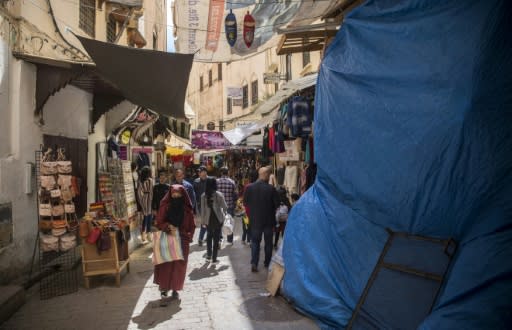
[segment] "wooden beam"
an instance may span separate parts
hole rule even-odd
[[[315,45],[305,46],[299,46],[295,47],[285,48],[278,49],[278,51],[277,55],[284,55],[294,53],[304,52],[311,51],[318,51],[323,49],[323,44],[313,44]]]

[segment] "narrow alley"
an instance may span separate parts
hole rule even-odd
[[[130,272],[122,277],[121,288],[116,288],[114,276],[101,276],[91,279],[91,289],[85,289],[82,284],[77,293],[41,301],[37,285],[28,293],[27,302],[10,320],[0,326],[1,330],[29,329],[196,329],[317,329],[314,322],[295,312],[282,297],[268,297],[265,287],[268,273],[260,264],[260,273],[252,273],[249,265],[250,251],[249,246],[240,244],[239,236],[235,236],[235,245],[225,245],[221,251],[218,264],[209,264],[204,257],[206,247],[197,245],[197,229],[195,241],[191,246],[185,286],[178,300],[172,300],[167,307],[159,307],[160,298],[158,288],[153,282],[152,250],[150,244],[138,249],[131,255]]]

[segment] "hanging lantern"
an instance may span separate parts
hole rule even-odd
[[[243,35],[244,41],[248,48],[250,48],[254,40],[255,26],[256,23],[254,19],[250,14],[249,11],[248,11],[244,18]]]
[[[225,21],[225,27],[226,37],[229,45],[232,47],[235,45],[237,38],[237,27],[236,16],[233,14],[231,9],[230,8],[230,13],[226,16]]]

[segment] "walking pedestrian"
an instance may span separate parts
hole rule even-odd
[[[205,166],[200,166],[198,171],[200,176],[195,180],[193,185],[196,199],[196,215],[201,215],[201,197],[204,193],[206,189],[206,181],[208,177],[207,170]],[[202,246],[207,229],[207,225],[201,225],[198,241],[198,246]],[[207,218],[205,222],[200,218],[200,223],[204,222],[209,223]]]
[[[193,185],[186,180],[185,179],[185,175],[183,170],[181,169],[176,169],[174,173],[174,180],[175,178],[174,184],[178,184],[183,186],[184,187],[191,202],[194,213],[195,215],[196,209],[196,197]]]
[[[157,217],[156,225],[160,231],[171,232],[178,229],[181,242],[184,260],[180,260],[159,264],[154,267],[154,283],[159,285],[159,289],[161,294],[161,305],[166,306],[165,298],[167,298],[168,292],[172,289],[172,298],[178,298],[178,291],[183,290],[187,267],[189,251],[189,246],[194,234],[195,229],[195,225],[192,207],[192,204],[183,186],[179,185],[172,185],[169,191],[162,200],[160,206]]]
[[[284,237],[284,233],[288,217],[289,211],[291,209],[291,205],[287,195],[287,190],[282,187],[278,188],[278,193],[280,201],[280,205],[277,210],[276,215],[275,239],[274,244],[274,249],[277,250],[278,248],[279,237],[282,236]]]
[[[137,192],[141,206],[142,210],[141,210],[143,217],[141,232],[142,242],[144,244],[148,243],[148,239],[151,240],[151,237],[147,234],[151,232],[152,218],[152,209],[153,187],[153,181],[151,177],[151,169],[145,165],[141,170],[139,177],[138,187]]]
[[[160,169],[158,175],[159,181],[158,183],[154,185],[153,190],[152,205],[153,215],[156,219],[160,205],[161,200],[163,199],[168,192],[170,188],[170,185],[166,182],[168,181],[167,177],[167,173],[165,169],[161,168],[163,169]]]
[[[276,221],[275,218],[276,211],[280,204],[278,194],[275,188],[268,183],[270,175],[270,170],[266,167],[262,167],[258,172],[258,180],[254,183],[248,186],[244,194],[244,204],[248,207],[251,232],[251,250],[252,254],[251,263],[251,268],[252,272],[258,272],[258,267],[261,241],[263,235],[265,243],[265,255],[264,266],[268,269],[272,255],[272,243],[273,230]]]
[[[237,196],[238,192],[237,191],[237,187],[234,181],[230,178],[228,176],[229,171],[227,167],[222,167],[220,170],[221,177],[217,179],[217,187],[218,191],[222,193],[224,197],[227,207],[227,213],[234,217],[234,212],[236,204]],[[233,240],[234,234],[232,234],[227,236],[227,243],[233,245]]]
[[[221,231],[225,215],[228,207],[226,204],[223,194],[217,190],[217,183],[215,178],[207,178],[205,192],[201,197],[201,215],[202,225],[207,225],[207,260],[211,259],[213,263],[218,262],[217,258]]]

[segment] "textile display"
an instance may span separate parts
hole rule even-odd
[[[179,260],[183,260],[183,254],[179,232],[179,230],[175,230],[174,234],[170,234],[163,231],[159,231],[153,232],[153,255],[152,260],[154,265],[158,265],[163,263],[175,261]]]
[[[313,317],[323,329],[341,329],[346,327],[388,237],[386,230],[442,239],[453,238],[459,245],[430,314],[423,320],[417,329],[509,329],[512,323],[512,170],[512,26],[510,1],[447,0],[371,1],[365,2],[347,15],[335,39],[329,47],[321,66],[316,90],[314,131],[317,172],[316,182],[293,207],[289,216],[283,254],[287,270],[284,277],[283,292],[299,310]],[[386,296],[381,295],[374,304],[386,305]],[[408,309],[398,312],[407,325]],[[413,298],[402,296],[410,301],[409,308],[414,308]],[[408,249],[400,249],[404,256],[408,256]],[[377,328],[386,329],[388,325],[380,323]],[[406,292],[414,292],[419,288],[411,287]]]

